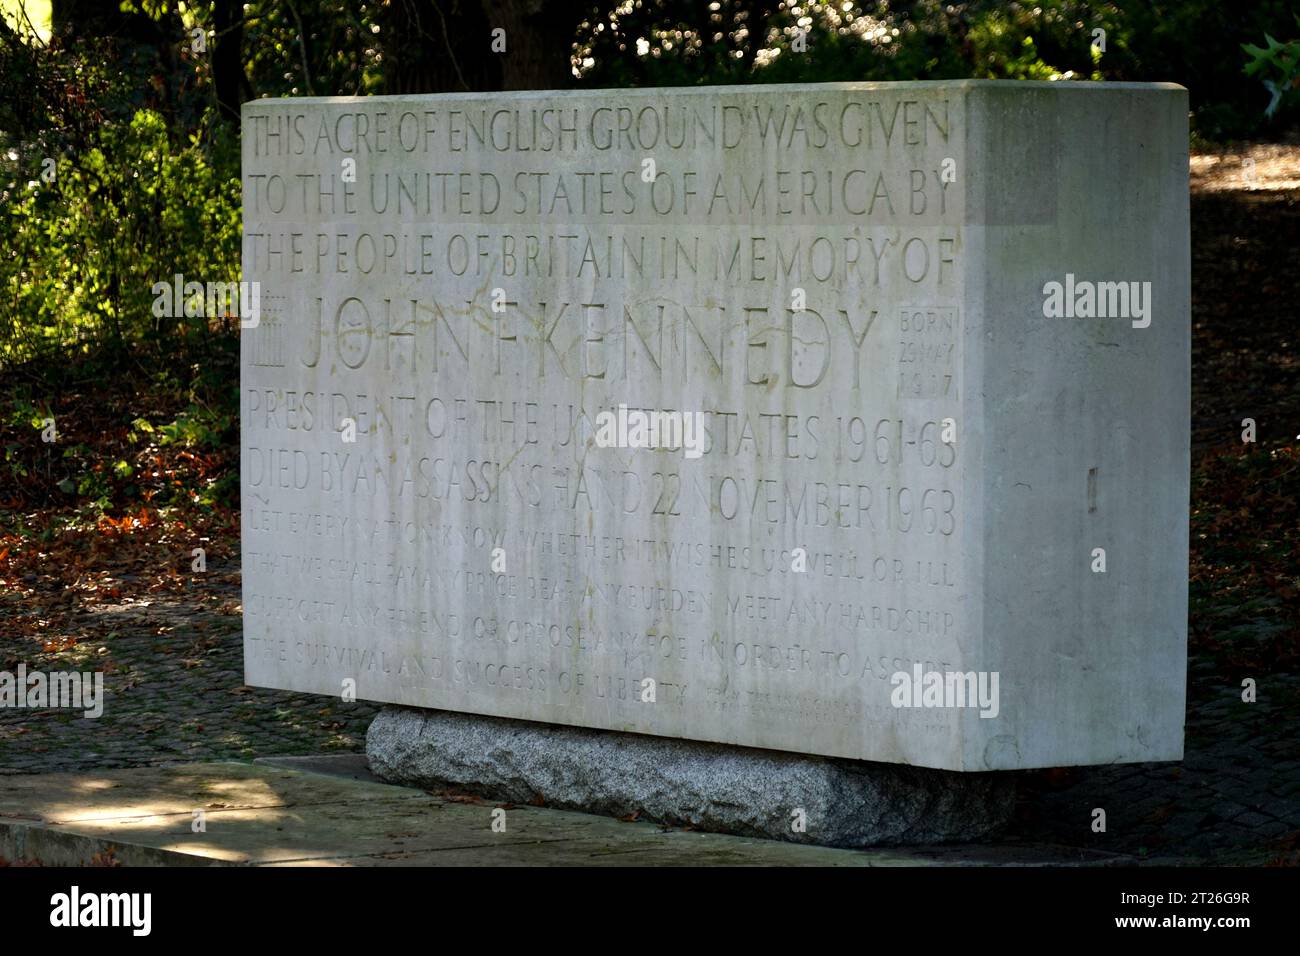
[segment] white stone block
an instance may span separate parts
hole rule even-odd
[[[244,279],[260,282],[260,317],[243,335],[241,402],[246,680],[261,686],[548,722],[965,771],[1181,758],[1186,660],[1190,354],[1186,91],[1173,85],[961,81],[252,101],[243,107]],[[920,672],[965,673],[989,694],[980,706],[902,706],[900,679]],[[637,432],[602,426],[621,410],[679,414],[686,447],[637,447]]]

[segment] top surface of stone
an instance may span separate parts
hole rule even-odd
[[[377,103],[406,100],[474,101],[502,97],[518,100],[553,97],[609,94],[622,98],[641,96],[661,97],[665,94],[698,93],[731,96],[747,89],[776,93],[804,95],[825,91],[907,90],[933,88],[956,90],[1013,86],[1017,89],[1047,89],[1064,91],[1131,90],[1187,91],[1181,84],[1169,82],[1004,80],[971,78],[942,80],[831,82],[810,84],[765,84],[753,86],[708,86],[669,88],[611,88],[572,90],[525,90],[496,93],[480,93],[398,94],[375,96],[269,97],[243,102],[244,110],[267,104]]]
[[[246,670],[249,683],[422,706],[823,754],[971,770],[1179,756],[1185,601],[1187,283],[1185,93],[1168,84],[1005,84],[968,81],[260,101],[244,105],[244,279],[260,283],[259,324],[243,333],[242,392]],[[897,706],[893,674],[983,672],[981,707]],[[1124,303],[1152,317],[1048,317],[1044,284],[1123,281]],[[1095,547],[1120,551],[1124,575],[1090,572]],[[1145,534],[1169,541],[1163,561],[1136,553]]]

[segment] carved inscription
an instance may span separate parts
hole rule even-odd
[[[803,90],[752,89],[254,102],[243,109],[244,279],[260,281],[273,313],[244,335],[241,387],[244,597],[247,672],[250,683],[337,695],[349,678],[363,699],[870,759],[906,760],[905,738],[951,735],[956,717],[889,706],[893,672],[957,666],[968,631],[961,429],[964,182],[943,175],[944,161],[964,149],[964,103],[951,89],[826,87]],[[703,430],[702,449],[598,442],[602,414],[691,414]]]

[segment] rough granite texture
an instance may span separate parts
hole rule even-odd
[[[371,771],[386,781],[430,788],[453,785],[517,803],[543,802],[552,807],[621,816],[633,813],[667,823],[688,824],[698,829],[841,847],[929,843],[980,838],[1007,822],[1014,805],[1014,783],[1004,774],[970,774],[884,764],[838,760],[624,733],[554,726],[451,712],[388,707],[373,720],[366,739]],[[805,810],[806,832],[794,832],[795,809]]]

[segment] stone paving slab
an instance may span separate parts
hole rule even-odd
[[[661,828],[652,824],[535,807],[505,805],[506,832],[492,832],[494,803],[456,795],[439,795],[373,781],[360,755],[317,758],[282,758],[254,763],[219,762],[82,773],[19,775],[0,778],[0,855],[12,862],[35,859],[46,865],[85,865],[97,855],[128,865],[389,866],[881,866],[1107,864],[1133,862],[1121,857],[1046,846],[1008,847],[879,848],[866,851],[843,850]],[[195,809],[205,810],[206,832],[192,832]]]

